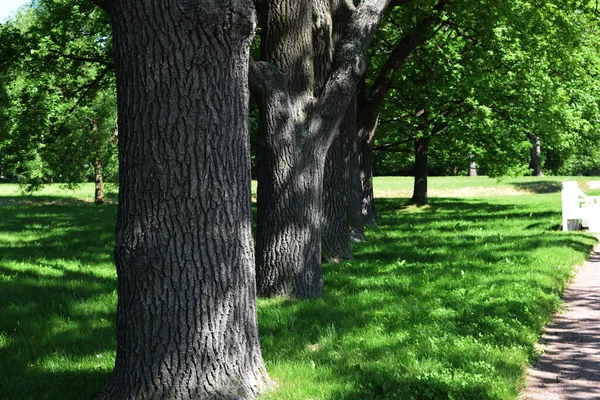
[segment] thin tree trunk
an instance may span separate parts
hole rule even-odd
[[[442,11],[450,0],[439,0],[434,7],[432,14],[420,20],[414,30],[406,35],[397,43],[392,52],[378,73],[368,93],[364,85],[359,94],[359,106],[358,127],[360,146],[360,165],[363,196],[362,212],[367,225],[374,226],[377,216],[375,208],[373,192],[373,161],[374,137],[379,117],[385,97],[395,81],[395,71],[401,67],[416,48],[430,38],[433,31],[432,27],[440,21]]]
[[[474,154],[469,154],[469,175],[470,177],[474,177],[478,176],[477,170],[477,166],[474,156],[475,158]]]
[[[120,186],[115,251],[118,279],[117,350],[115,367],[101,399],[253,399],[265,388],[268,379],[259,347],[255,297],[254,257],[251,232],[250,173],[247,82],[250,44],[255,25],[252,1],[202,1],[177,4],[153,0],[112,1],[112,10],[119,113]]]
[[[419,138],[414,140],[415,164],[415,170],[413,196],[410,200],[410,204],[415,204],[418,206],[422,206],[428,204],[428,197],[427,193],[428,189],[427,183],[428,173],[428,154],[429,138]]]
[[[348,107],[346,121],[354,121],[354,125],[341,133],[346,136],[347,156],[347,178],[346,187],[348,211],[348,222],[350,230],[350,240],[353,242],[362,242],[366,241],[365,232],[365,219],[362,211],[363,199],[363,194],[361,178],[360,151],[357,124],[357,104],[356,97]]]
[[[102,168],[102,163],[100,157],[96,156],[93,162],[94,167],[95,187],[95,195],[94,200],[96,205],[100,205],[104,204],[104,190]],[[89,118],[90,127],[91,133],[91,142],[93,147],[97,149],[100,145],[101,138],[99,137],[98,126],[97,122],[93,119]]]
[[[348,156],[349,148],[348,144],[349,136],[356,135],[356,113],[349,108],[336,136],[328,150],[324,171],[322,239],[323,256],[329,261],[336,262],[353,258],[350,246],[350,230],[348,216]],[[317,98],[326,80],[332,63],[334,49],[341,37],[350,17],[349,6],[342,1],[314,0],[314,6],[313,19],[315,23],[313,33],[313,41],[315,45],[315,72],[317,87],[315,94]]]
[[[105,203],[104,192],[103,178],[102,169],[102,164],[100,158],[96,157],[94,161],[95,179],[95,205],[101,205]]]
[[[529,138],[532,147],[530,153],[531,156],[530,167],[532,170],[532,176],[544,176],[541,167],[541,143],[540,138],[530,133]]]
[[[360,151],[360,175],[362,194],[362,207],[361,212],[363,216],[365,224],[372,227],[376,226],[377,213],[376,211],[374,199],[373,172],[374,136],[370,136],[362,139]]]

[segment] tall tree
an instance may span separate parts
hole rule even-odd
[[[313,11],[316,21],[331,19],[331,7],[312,8],[313,2],[298,2],[290,0],[269,0],[264,3],[261,62],[256,63],[253,75],[254,87],[260,99],[262,140],[258,176],[257,279],[258,292],[263,295],[289,295],[301,298],[319,296],[322,290],[321,248],[322,199],[324,168],[327,153],[355,91],[356,86],[366,67],[366,50],[390,2],[389,0],[363,0],[355,9],[352,2],[339,2],[340,6],[349,7],[353,12],[344,35],[334,53],[331,69],[323,81],[324,85],[316,95],[315,56],[313,37]]]
[[[361,207],[362,223],[368,225],[374,225],[376,216],[373,192],[373,154],[375,143],[375,134],[379,119],[383,109],[386,98],[397,81],[397,73],[417,48],[434,36],[444,15],[444,10],[449,4],[453,4],[453,0],[440,0],[434,1],[427,0],[423,1],[406,1],[408,6],[406,10],[400,9],[390,14],[378,35],[376,44],[371,51],[371,60],[367,74],[367,81],[359,92],[359,112],[357,121],[358,138],[360,149],[359,173],[361,185]],[[354,224],[354,229],[360,231],[364,226]]]
[[[557,2],[489,2],[485,9],[486,19],[481,9],[469,6],[467,2],[451,4],[435,37],[420,47],[396,74],[393,89],[388,96],[383,110],[385,121],[395,121],[395,130],[389,131],[392,124],[386,124],[379,132],[378,147],[387,150],[408,143],[404,136],[418,137],[421,125],[413,110],[426,108],[433,130],[443,133],[430,142],[429,151],[438,159],[453,160],[451,167],[459,164],[466,173],[467,160],[474,157],[489,175],[522,174],[527,170],[531,145],[526,133],[535,132],[550,146],[563,147],[577,136],[575,126],[587,127],[590,111],[596,107],[589,99],[593,98],[594,86],[577,77],[589,75],[579,65],[595,65],[589,62],[577,63],[572,60],[590,59],[585,49],[594,48],[585,42],[594,34],[573,2],[565,0],[557,7]]]
[[[115,252],[118,277],[117,350],[115,367],[102,399],[252,399],[264,389],[268,381],[259,346],[255,298],[254,258],[251,230],[248,83],[249,47],[256,28],[252,0],[175,2],[136,0],[112,2],[111,12],[114,38],[119,114],[120,187]]]

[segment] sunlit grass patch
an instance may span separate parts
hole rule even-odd
[[[595,240],[582,233],[563,233],[556,229],[560,216],[559,195],[519,196],[482,199],[433,199],[429,208],[404,207],[397,199],[381,200],[379,227],[369,233],[369,242],[355,246],[356,259],[339,265],[325,265],[325,296],[321,299],[301,302],[285,301],[274,305],[273,300],[259,301],[262,340],[265,357],[278,365],[271,372],[273,376],[304,376],[305,372],[294,373],[311,361],[326,368],[327,375],[339,383],[327,389],[313,382],[314,376],[306,375],[304,384],[294,381],[295,398],[349,399],[517,399],[525,366],[537,356],[535,345],[542,327],[559,305],[562,291],[573,272],[573,266],[583,261]],[[285,386],[267,398],[293,398]],[[314,395],[315,385],[323,389],[319,397]],[[307,355],[306,348],[315,350]]]
[[[429,207],[406,207],[406,199],[378,199],[379,225],[368,232],[368,242],[354,245],[355,259],[345,263],[324,265],[325,287],[323,298],[301,301],[282,298],[258,300],[261,345],[269,374],[277,383],[276,389],[262,398],[269,400],[342,399],[517,399],[525,367],[540,353],[536,343],[541,329],[560,304],[561,293],[573,272],[573,266],[583,261],[596,240],[584,232],[560,232],[560,194],[552,194],[475,198],[432,198]],[[102,389],[114,363],[115,340],[116,276],[112,258],[116,209],[114,205],[99,207],[72,198],[58,201],[51,195],[20,202],[18,196],[5,195],[0,184],[0,199],[13,198],[15,203],[0,205],[0,382],[1,400],[53,399],[67,400],[93,399]]]
[[[59,201],[46,197],[26,197],[28,202],[0,206],[0,323],[0,370],[6,379],[0,378],[0,398],[9,400],[34,399],[92,399],[99,393],[114,362],[114,316],[116,305],[116,275],[111,256],[114,228],[115,206],[97,207],[83,202]],[[6,189],[0,184],[0,193],[6,193]]]

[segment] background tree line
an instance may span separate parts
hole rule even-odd
[[[547,175],[594,175],[600,171],[596,147],[597,105],[597,33],[593,14],[577,13],[579,4],[574,2],[562,6],[547,4],[532,6],[525,2],[503,7],[504,17],[522,7],[518,18],[513,18],[490,30],[487,15],[463,12],[456,14],[451,2],[439,2],[441,23],[432,28],[433,19],[422,2],[408,2],[406,6],[388,14],[369,51],[369,65],[365,79],[359,88],[359,96],[372,84],[393,51],[404,50],[408,61],[400,69],[396,66],[382,105],[373,145],[373,175],[413,175],[416,171],[415,138],[423,136],[424,119],[437,140],[428,140],[428,173],[435,175],[464,175],[469,173],[470,160],[476,160],[478,172],[491,176],[529,174],[532,169],[530,154],[532,134],[542,143],[541,167]],[[21,182],[29,191],[51,182],[74,184],[96,178],[95,165],[102,164],[105,180],[116,183],[116,107],[110,23],[108,16],[88,1],[61,1],[39,0],[21,9],[15,17],[1,25],[2,47],[0,102],[2,106],[0,146],[0,180]],[[258,113],[253,113],[253,177],[257,176],[258,130]],[[426,114],[419,114],[426,99],[433,102]],[[511,129],[533,131],[510,136]],[[411,55],[411,40],[419,49]],[[258,39],[254,45],[256,55],[260,52]]]

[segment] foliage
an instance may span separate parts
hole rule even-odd
[[[80,183],[93,175],[93,161],[98,158],[104,161],[106,171],[115,170],[114,156],[117,150],[110,139],[115,131],[116,117],[114,79],[112,72],[112,55],[110,26],[106,15],[88,1],[37,0],[20,10],[16,17],[0,26],[0,58],[6,60],[1,65],[0,74],[7,94],[5,113],[9,122],[0,127],[0,149],[1,155],[0,174],[20,181],[29,190],[36,190],[48,182]]]
[[[522,381],[523,367],[536,357],[534,345],[551,312],[560,305],[560,294],[575,265],[583,260],[596,240],[584,233],[560,233],[560,194],[554,193],[539,195],[477,198],[432,198],[430,208],[405,208],[403,199],[378,199],[378,208],[382,217],[378,228],[369,232],[369,243],[355,245],[355,261],[325,266],[326,292],[324,298],[302,301],[280,299],[258,300],[262,349],[270,373],[279,383],[277,391],[266,397],[274,399],[362,399],[366,398],[463,399],[515,399]],[[18,196],[15,185],[0,185],[0,280],[3,289],[0,293],[0,391],[6,400],[39,398],[68,400],[94,397],[103,386],[114,361],[115,272],[109,255],[112,247],[116,207],[112,205],[98,209],[76,199],[85,188],[75,195],[55,191],[55,185],[35,196]],[[486,185],[544,185],[546,181],[532,178],[500,183],[488,178],[474,178]],[[432,183],[442,188],[459,189],[473,180],[439,178]],[[376,180],[379,190],[394,189]]]
[[[420,47],[397,73],[397,84],[389,94],[383,111],[377,140],[378,156],[378,165],[385,172],[405,172],[410,169],[412,158],[410,145],[415,138],[426,136],[435,137],[430,148],[435,174],[465,173],[468,168],[471,153],[488,175],[519,175],[525,172],[529,163],[529,133],[540,137],[545,150],[555,154],[577,154],[598,141],[598,104],[599,92],[597,47],[600,39],[595,22],[581,3],[568,0],[535,2],[522,0],[500,2],[482,1],[476,7],[472,1],[450,2],[433,38]],[[402,29],[396,19],[390,18],[373,53],[372,64],[382,63],[379,54],[386,54],[393,31]]]

